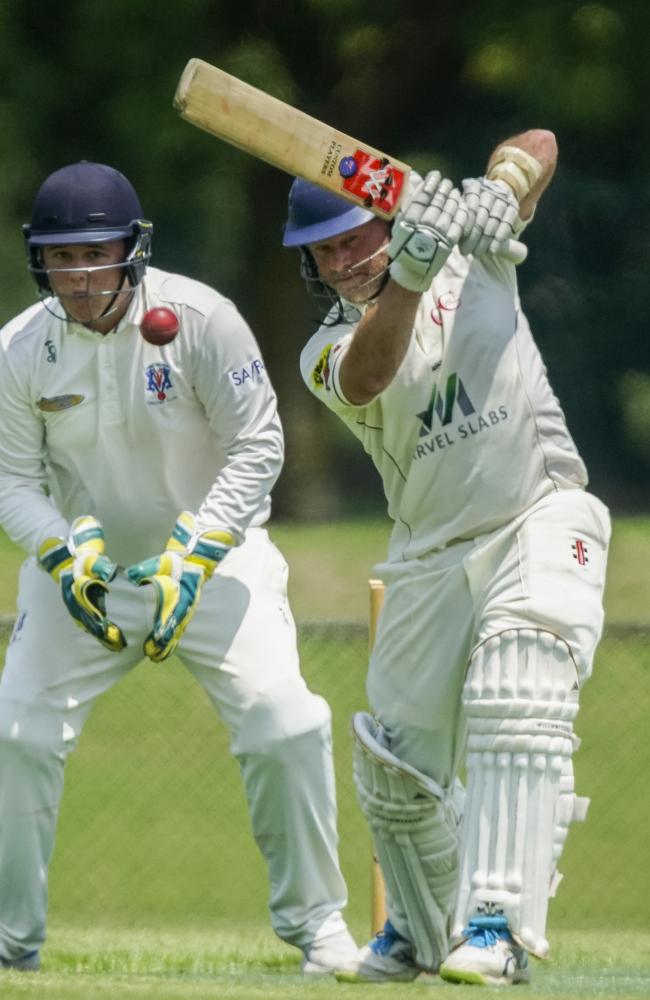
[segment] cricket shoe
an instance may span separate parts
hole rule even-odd
[[[12,969],[20,971],[38,971],[40,968],[40,958],[38,950],[34,950],[14,959],[6,959],[0,958],[0,969]]]
[[[441,966],[439,971],[442,979],[455,983],[503,986],[529,982],[528,955],[526,950],[518,945],[512,937],[506,918],[502,916],[478,916],[471,919],[467,928],[463,930],[463,941],[453,949]]]
[[[357,983],[408,982],[414,980],[422,971],[415,963],[413,945],[397,932],[391,922],[387,919],[383,929],[365,946],[359,951],[355,969],[338,969],[335,976],[338,982]]]
[[[359,949],[345,925],[343,928],[316,938],[311,945],[304,949],[304,956],[301,967],[304,975],[331,975],[340,969],[354,969],[358,963]]]

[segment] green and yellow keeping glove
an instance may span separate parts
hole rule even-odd
[[[139,586],[149,584],[155,586],[156,606],[152,631],[148,634],[143,646],[145,655],[155,662],[162,662],[173,653],[197,608],[204,582],[210,579],[218,565],[234,544],[234,538],[229,532],[216,529],[198,533],[193,513],[184,511],[179,516],[163,553],[131,566],[125,571],[129,580]]]
[[[111,651],[120,652],[127,644],[121,629],[106,618],[106,595],[109,582],[116,576],[118,566],[105,555],[104,533],[100,523],[94,516],[80,516],[73,522],[68,540],[58,537],[47,538],[38,548],[38,561],[60,586],[65,605],[78,626],[84,629]]]

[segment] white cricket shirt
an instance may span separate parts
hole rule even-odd
[[[339,379],[340,367],[361,312],[352,309],[347,322],[328,327],[323,325],[309,341],[301,354],[301,373],[309,389],[346,423],[371,457],[382,478],[390,515],[395,523],[389,547],[390,561],[414,558],[458,540],[472,538],[505,524],[553,490],[586,486],[586,471],[567,429],[562,410],[548,383],[544,366],[520,306],[513,265],[493,256],[474,259],[454,251],[422,300],[408,351],[393,382],[369,404],[355,407],[344,398]]]
[[[264,524],[270,513],[269,494],[282,466],[283,442],[275,395],[253,334],[233,304],[210,287],[184,277],[149,268],[118,328],[104,336],[81,325],[53,317],[41,303],[28,309],[0,330],[0,521],[10,537],[32,553],[47,535],[67,536],[70,523],[77,515],[94,514],[104,526],[107,555],[124,566],[162,551],[179,513],[186,509],[197,515],[199,527],[225,528],[241,541],[247,526]],[[139,323],[145,310],[160,305],[169,306],[179,318],[180,332],[172,343],[161,348],[147,344],[139,334]]]

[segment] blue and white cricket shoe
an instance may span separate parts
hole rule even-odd
[[[336,981],[352,983],[411,982],[423,971],[415,963],[413,945],[397,932],[391,922],[387,920],[383,929],[365,946],[360,950],[356,967],[352,970],[337,970]]]
[[[516,943],[511,934],[507,920],[502,916],[477,916],[469,920],[469,926],[463,930],[463,939],[450,953],[439,969],[441,979],[456,983],[503,986],[529,982],[528,952]]]

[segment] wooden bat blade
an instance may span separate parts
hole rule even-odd
[[[402,192],[407,189],[410,167],[246,83],[199,59],[191,59],[180,77],[173,105],[184,119],[238,148],[290,174],[299,176],[368,209],[383,218],[392,218],[397,210]]]
[[[174,108],[190,123],[240,149],[292,175],[298,176],[369,210],[388,221],[396,214],[403,194],[408,192],[411,169],[409,165],[347,135],[200,59],[194,58],[189,60],[180,78],[173,101]],[[498,254],[517,265],[526,259],[527,247],[515,240],[511,240]]]

